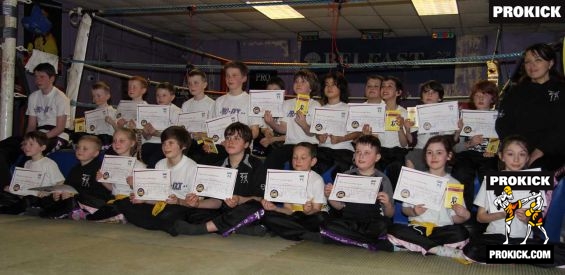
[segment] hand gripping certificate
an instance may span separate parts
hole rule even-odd
[[[207,118],[207,113],[205,112],[189,112],[187,113],[183,113],[179,114],[178,120],[177,123],[178,126],[184,126],[187,131],[191,133],[201,132],[205,132],[206,131],[205,126],[205,122]]]
[[[382,180],[382,177],[372,177],[353,175],[338,173],[335,179],[333,188],[329,198],[331,200],[346,202],[366,204],[375,204]]]
[[[143,129],[144,126],[149,123],[157,130],[160,131],[164,130],[170,126],[170,106],[166,105],[158,105],[142,104],[138,104],[137,107],[137,116],[136,127],[139,129]]]
[[[498,138],[495,128],[495,122],[498,116],[498,112],[496,111],[465,110],[461,110],[461,117],[464,124],[463,128],[461,132],[461,136],[468,136],[483,135],[483,138]]]
[[[84,111],[86,128],[86,133],[95,134],[99,134],[101,129],[104,129],[104,127],[106,123],[105,118],[107,115],[107,109],[106,108],[102,108],[93,110],[89,111]]]
[[[232,197],[238,172],[237,169],[204,165],[197,165],[197,170],[191,192],[199,196],[216,198],[222,200]]]
[[[225,116],[209,119],[205,121],[206,125],[206,130],[208,137],[212,138],[215,144],[219,144],[224,141],[224,132],[227,127],[231,124],[238,121],[237,115],[228,115]]]
[[[118,105],[116,115],[116,119],[120,119],[122,118],[126,120],[127,121],[132,120],[136,120],[137,118],[137,103],[133,101],[129,100],[121,100]]]
[[[266,110],[270,111],[273,117],[284,117],[283,105],[284,97],[285,90],[250,90],[249,93],[250,97],[249,112],[248,111],[249,116],[263,117]]]
[[[265,200],[275,202],[301,204],[305,204],[309,198],[307,196],[307,185],[309,177],[309,171],[294,171],[284,170],[268,169],[267,174],[264,198]]]
[[[171,183],[170,170],[166,169],[134,169],[133,174],[133,191],[136,199],[145,200],[164,201],[168,198],[171,193]]]
[[[331,134],[337,136],[343,136],[347,134],[346,129],[346,124],[347,120],[348,110],[344,109],[318,108],[318,107],[314,109],[314,114],[310,130],[311,133],[322,134]]]
[[[105,155],[101,166],[100,170],[102,174],[102,179],[98,182],[102,182],[118,184],[123,184],[127,185],[126,181],[127,177],[131,174],[134,168],[136,161],[136,157],[130,157],[110,155]],[[129,188],[129,184],[127,187]]]
[[[376,104],[354,103],[350,103],[348,117],[346,125],[346,130],[352,132],[358,131],[362,131],[363,126],[367,124],[371,127],[373,133],[384,132],[384,125],[386,109],[386,104]]]
[[[30,195],[37,196],[38,191],[32,191],[27,189],[38,187],[40,187],[43,181],[44,173],[27,169],[16,167],[14,172],[12,178],[9,188],[9,192],[18,195],[23,195],[21,196]]]
[[[459,113],[457,101],[450,101],[448,102],[437,103],[433,104],[417,105],[417,116],[419,128],[418,133],[427,133],[447,131],[458,130],[458,123]]]
[[[443,208],[444,196],[448,180],[447,178],[437,176],[406,167],[402,167],[394,194],[393,199],[405,202],[414,205],[423,204],[426,208],[438,211]]]

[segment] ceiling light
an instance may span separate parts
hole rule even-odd
[[[411,0],[417,12],[421,16],[438,15],[458,14],[458,10],[456,0]]]
[[[273,20],[282,19],[289,19],[304,18],[304,16],[294,9],[288,5],[282,3],[282,1],[263,1],[257,2],[247,1],[246,4],[252,5],[255,9],[262,13],[266,16]]]

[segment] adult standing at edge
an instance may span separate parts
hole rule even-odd
[[[525,50],[523,56],[523,75],[518,84],[505,95],[499,110],[499,116],[496,122],[496,130],[501,140],[510,135],[520,135],[526,138],[535,149],[531,155],[529,167],[540,167],[544,170],[554,171],[565,164],[565,125],[562,121],[565,117],[565,78],[557,71],[556,52],[549,45],[541,43],[532,45]]]

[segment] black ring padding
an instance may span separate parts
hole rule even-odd
[[[12,27],[4,27],[3,30],[3,38],[16,38],[17,34],[17,29]]]
[[[16,17],[17,13],[17,7],[15,6],[7,5],[3,5],[2,8],[2,14],[5,16],[11,16]]]

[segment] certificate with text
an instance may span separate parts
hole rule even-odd
[[[406,167],[402,167],[399,177],[397,185],[394,192],[393,199],[415,205],[422,204],[427,208],[438,211],[443,208],[444,196],[448,181],[448,178],[441,177]]]
[[[137,107],[138,103],[135,102],[130,100],[121,100],[118,105],[117,108],[116,115],[116,119],[120,119],[122,118],[126,120],[127,121],[132,120],[136,120],[137,118]]]
[[[495,123],[498,116],[498,112],[496,111],[465,110],[461,110],[461,118],[463,121],[463,128],[460,135],[463,136],[468,136],[483,135],[483,138],[498,138],[495,128]]]
[[[449,101],[440,103],[420,105],[416,106],[417,110],[418,128],[418,133],[429,133],[458,130],[459,113],[457,101]]]
[[[171,183],[170,170],[166,169],[133,169],[133,192],[136,199],[145,200],[164,201],[168,198],[171,193]]]
[[[95,134],[99,134],[101,130],[106,128],[105,126],[106,122],[105,119],[107,115],[107,109],[105,108],[99,108],[101,109],[97,109],[89,111],[85,111],[84,113],[85,117],[86,133]]]
[[[130,157],[110,155],[105,155],[101,166],[100,171],[102,174],[102,178],[99,182],[113,183],[118,184],[123,184],[127,185],[127,177],[131,175],[133,171],[136,161],[136,157]]]
[[[232,198],[238,173],[237,169],[233,169],[224,167],[202,165],[198,165],[193,186],[191,192],[199,196],[216,198],[222,200],[228,198]]]
[[[191,133],[200,132],[206,132],[206,125],[205,123],[207,119],[207,112],[189,112],[187,113],[181,113],[178,118],[177,125],[180,126],[184,126],[187,131]]]
[[[137,116],[136,127],[141,130],[146,124],[150,123],[156,130],[161,131],[165,130],[166,128],[170,126],[170,105],[158,105],[142,104],[138,104],[137,107]]]
[[[382,180],[382,177],[372,177],[353,175],[338,173],[335,179],[333,188],[329,198],[331,200],[346,202],[366,204],[375,204]]]
[[[293,171],[285,170],[267,169],[266,185],[265,188],[264,199],[268,201],[285,203],[304,204],[311,198],[307,198],[307,186],[309,175],[309,171]]]
[[[371,127],[373,133],[384,132],[385,128],[384,125],[385,121],[386,105],[384,104],[375,104],[353,103],[349,104],[349,110],[348,117],[346,125],[346,130],[350,132],[362,131],[363,126],[367,124]]]
[[[206,125],[206,131],[208,137],[212,138],[215,144],[219,144],[223,142],[225,138],[224,133],[225,129],[231,124],[238,121],[237,115],[229,115],[225,116],[209,119],[205,121]]]
[[[12,178],[9,188],[9,192],[13,194],[25,196],[26,195],[30,195],[37,196],[38,191],[32,191],[27,189],[38,187],[40,187],[43,181],[44,173],[39,171],[35,171],[18,167],[16,167],[14,172]]]
[[[270,111],[273,117],[284,117],[283,105],[284,97],[285,90],[249,90],[250,100],[250,108],[248,113],[250,117],[251,116],[263,117],[266,110]]]
[[[318,108],[318,107],[314,109],[314,114],[310,129],[310,133],[323,134],[331,134],[337,136],[344,136],[347,134],[346,129],[346,124],[347,120],[348,110],[344,109]]]

